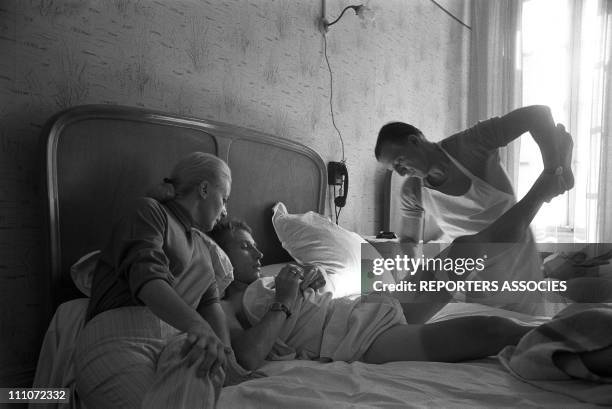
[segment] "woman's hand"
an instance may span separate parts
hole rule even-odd
[[[228,359],[227,355],[232,353],[232,349],[224,344],[216,335],[208,323],[204,322],[198,322],[190,327],[187,332],[188,335],[184,346],[182,352],[188,366],[198,365],[196,372],[198,376],[204,377],[208,374],[215,375],[219,370],[224,369]]]
[[[315,291],[325,286],[326,284],[325,273],[322,267],[318,265],[314,264],[307,264],[303,266],[305,272],[304,275],[304,279],[300,285],[300,289],[303,291],[310,287]]]
[[[304,277],[303,273],[303,269],[296,265],[292,264],[289,264],[283,267],[275,279],[276,296],[275,297],[276,301],[285,304],[290,309],[292,309],[294,305],[298,295],[301,281]]]

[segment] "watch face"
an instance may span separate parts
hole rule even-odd
[[[269,310],[272,311],[281,311],[285,313],[287,317],[290,317],[291,316],[291,312],[288,307],[283,304],[279,302],[275,302],[271,304]]]

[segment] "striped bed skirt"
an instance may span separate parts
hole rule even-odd
[[[120,408],[125,409],[154,408],[214,408],[222,386],[224,374],[219,379],[200,378],[195,375],[196,365],[187,367],[180,352],[187,335],[180,332],[154,315],[148,307],[123,307],[106,311],[97,315],[86,324],[78,338],[75,353],[76,389],[80,399],[88,409],[101,409]]]

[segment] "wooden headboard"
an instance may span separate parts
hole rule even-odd
[[[173,165],[186,154],[193,151],[209,152],[225,160],[231,168],[233,183],[228,208],[229,215],[245,219],[253,228],[255,238],[264,254],[264,265],[290,260],[288,254],[282,249],[271,224],[271,206],[282,200],[291,212],[300,213],[312,210],[323,213],[327,178],[324,163],[318,154],[308,147],[291,141],[244,128],[206,120],[184,117],[132,107],[101,105],[86,105],[63,111],[49,120],[43,133],[46,158],[46,178],[51,275],[50,279],[51,309],[61,302],[79,295],[70,278],[70,266],[84,254],[102,247],[108,239],[113,222],[135,198],[142,197],[149,188],[169,176]]]

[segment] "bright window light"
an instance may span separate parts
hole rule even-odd
[[[601,128],[591,125],[600,122],[597,100],[603,87],[600,81],[604,64],[600,57],[601,37],[600,20],[597,15],[597,0],[587,0],[580,2],[565,0],[524,0],[522,14],[522,57],[519,65],[522,70],[522,105],[542,104],[550,106],[556,123],[563,123],[574,137],[573,169],[575,176],[575,188],[560,198],[554,199],[534,220],[532,225],[537,242],[579,242],[596,241],[597,196],[599,181],[599,160]],[[521,140],[520,161],[517,193],[520,198],[526,193],[542,170],[542,161],[538,147],[531,138],[524,136]]]

